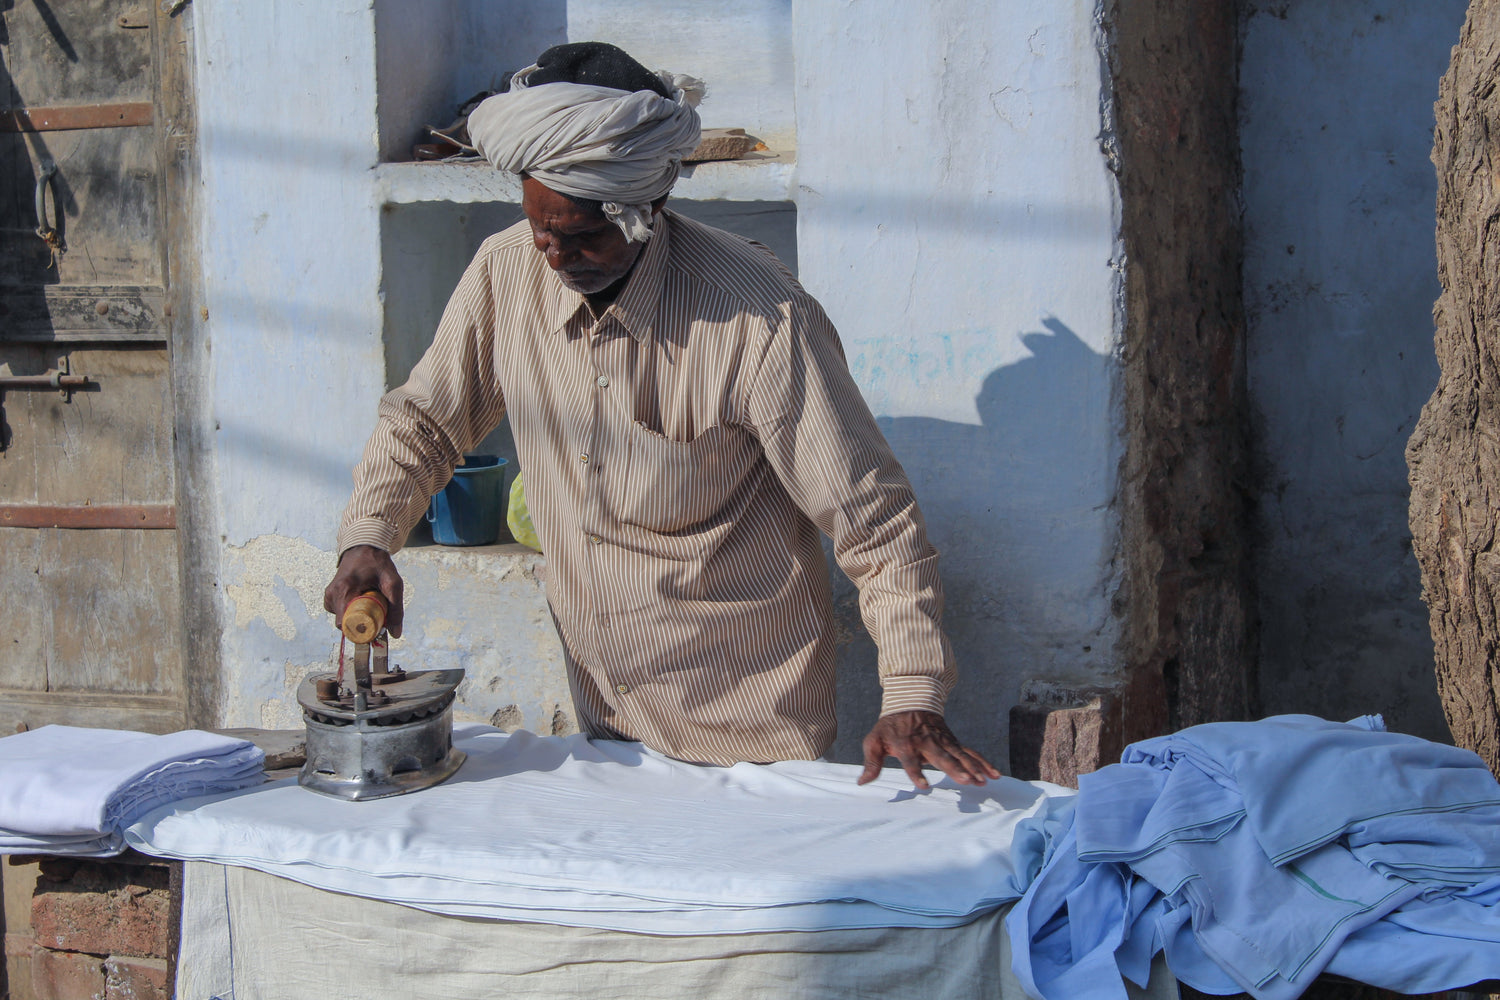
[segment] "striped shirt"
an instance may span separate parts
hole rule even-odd
[[[339,552],[361,543],[395,552],[462,455],[509,414],[534,526],[548,559],[547,596],[562,642],[576,709],[590,736],[638,741],[678,759],[715,764],[817,758],[835,738],[834,633],[829,583],[820,533],[830,536],[838,563],[858,587],[862,618],[878,647],[883,714],[916,709],[940,712],[955,677],[952,652],[940,626],[942,595],[937,566],[913,493],[848,372],[836,332],[820,307],[765,247],[665,211],[616,300],[600,316],[551,272],[524,221],[484,242],[452,295],[432,344],[406,384],[384,396],[338,536]]]

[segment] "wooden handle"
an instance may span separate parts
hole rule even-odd
[[[369,643],[376,637],[384,626],[388,608],[386,600],[379,592],[368,591],[352,599],[345,608],[342,620],[342,632],[350,640],[359,644]]]

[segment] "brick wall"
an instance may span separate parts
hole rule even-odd
[[[173,883],[181,867],[132,853],[107,861],[81,861],[62,858],[41,858],[30,906],[30,991],[35,1000],[167,1000],[171,997],[177,916]],[[13,997],[25,996],[18,983],[10,983]]]

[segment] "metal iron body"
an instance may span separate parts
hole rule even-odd
[[[306,726],[306,762],[299,775],[299,784],[317,792],[352,801],[362,801],[402,794],[440,783],[456,772],[467,756],[451,746],[453,693],[465,675],[462,669],[419,671],[385,670],[385,647],[378,643],[356,645],[353,683],[340,684],[337,673],[315,673],[304,680],[297,691]],[[371,644],[376,647],[375,671],[368,669]]]

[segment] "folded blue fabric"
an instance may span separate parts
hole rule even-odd
[[[1386,732],[1379,716],[1364,716],[1345,724],[1305,715],[1285,715],[1256,722],[1209,724],[1133,745],[1122,754],[1122,762],[1169,770],[1184,759],[1237,795],[1244,805],[1248,826],[1274,865],[1336,839],[1352,824],[1415,815],[1430,817],[1439,813],[1500,805],[1500,787],[1475,753],[1403,734]]]
[[[1474,753],[1386,731],[1377,716],[1342,725],[1308,716],[1282,716],[1255,723],[1212,724],[1130,746],[1119,764],[1082,777],[1073,828],[1009,919],[1018,973],[1038,997],[1117,998],[1120,974],[1137,980],[1153,955],[1164,951],[1177,978],[1204,992],[1291,1000],[1325,970],[1402,992],[1436,992],[1500,975],[1500,786]]]

